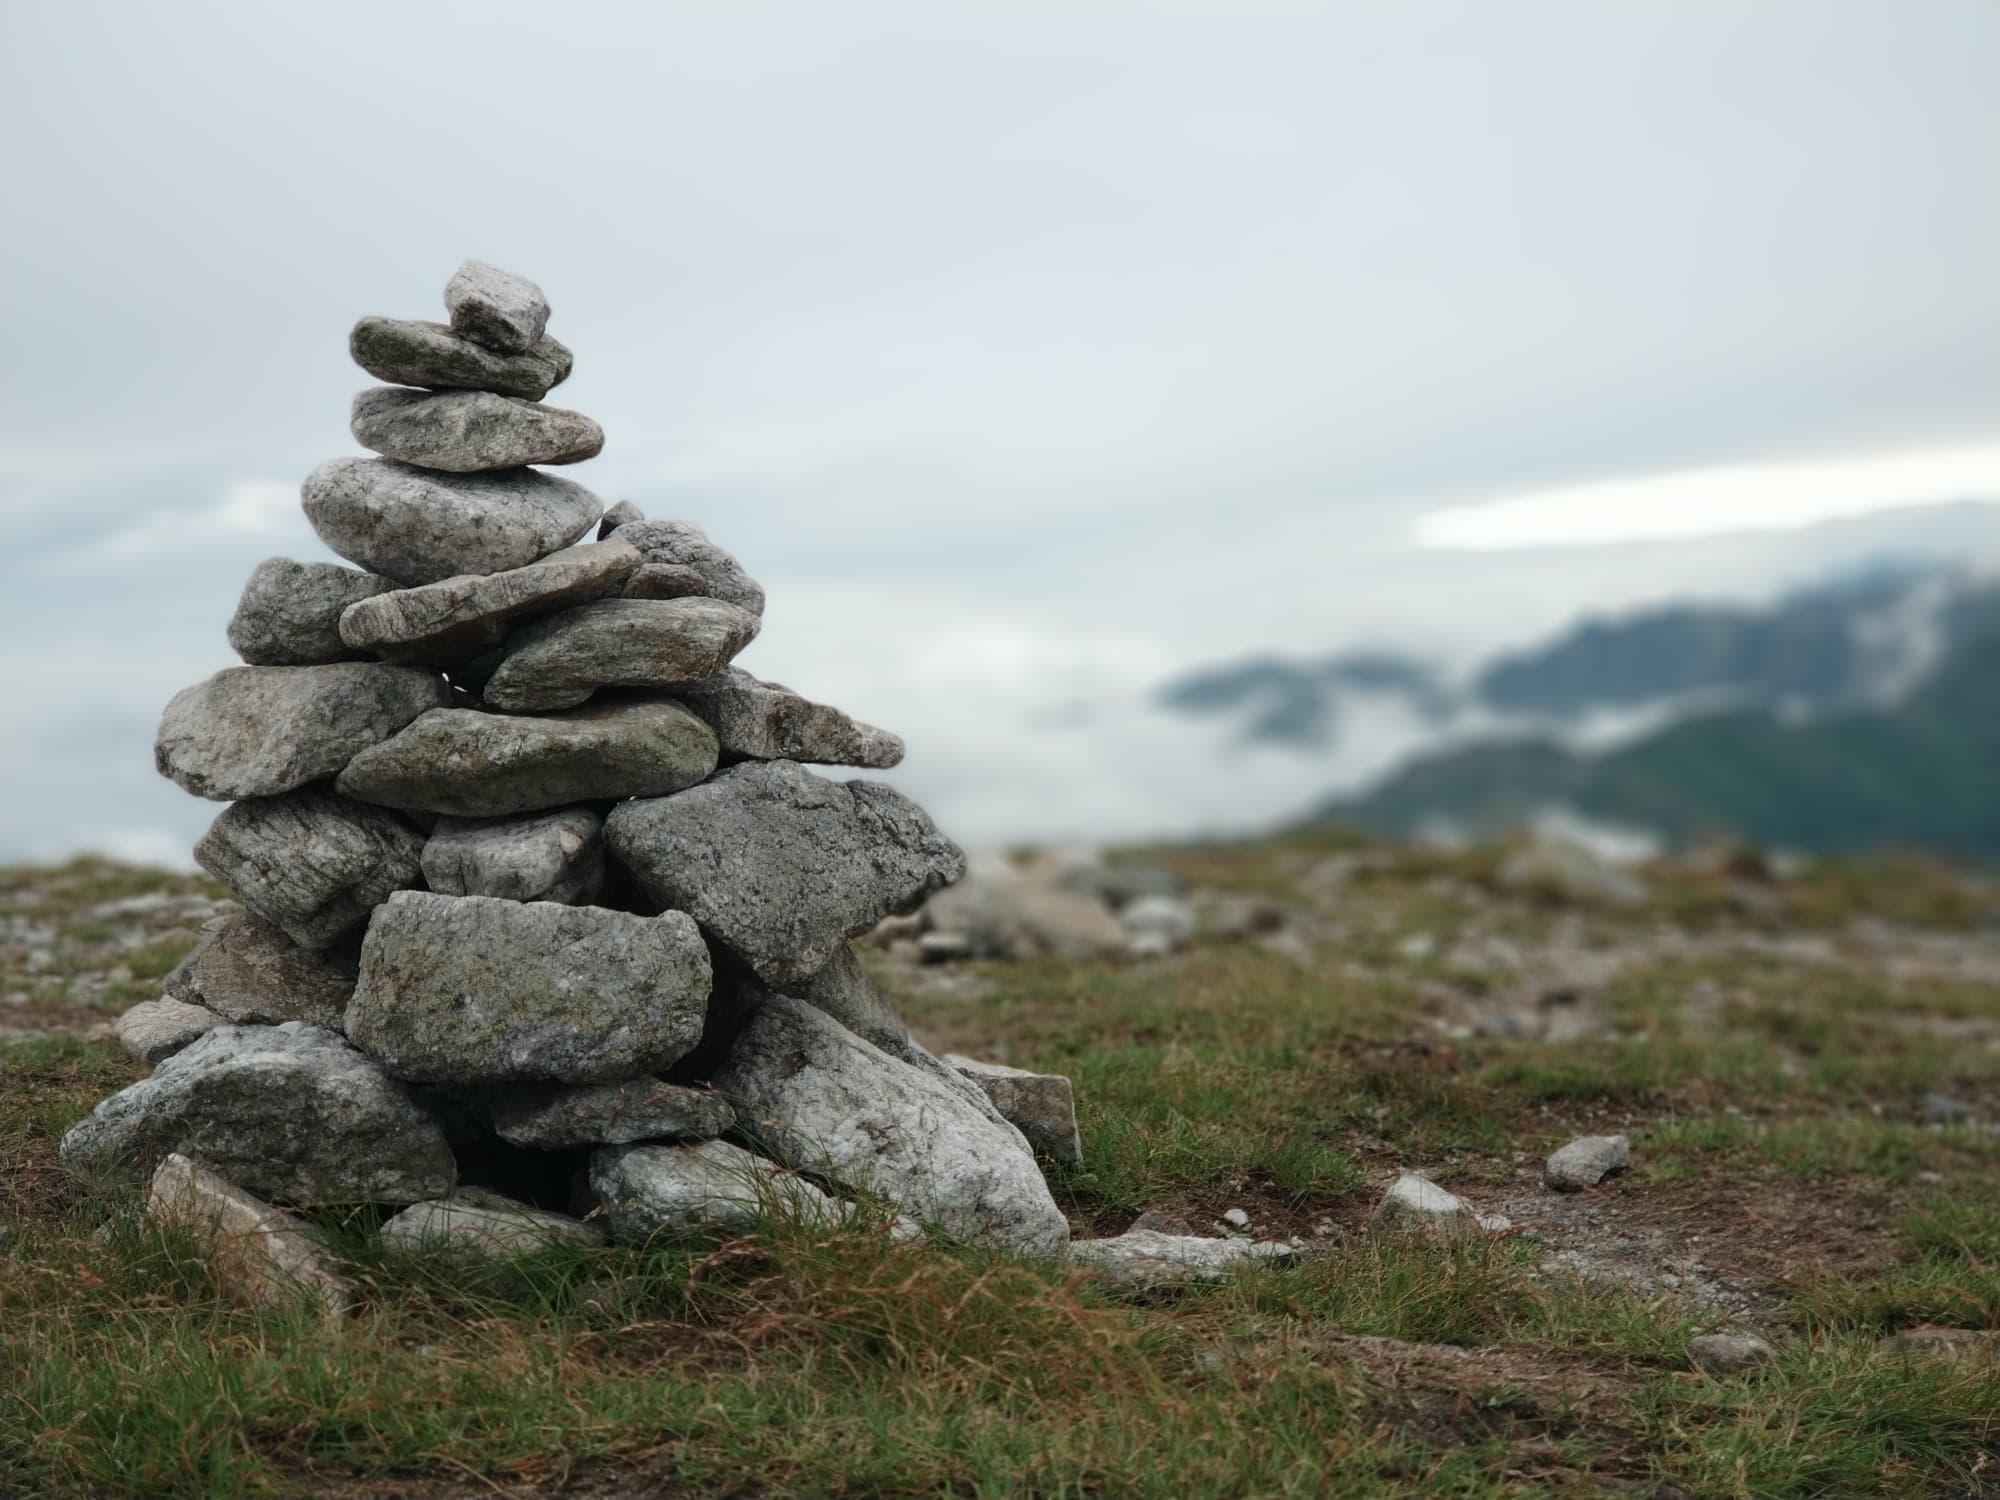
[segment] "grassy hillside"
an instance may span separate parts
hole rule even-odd
[[[2000,1330],[2000,900],[1991,886],[1930,864],[1826,864],[1781,882],[1751,858],[1657,867],[1637,905],[1510,874],[1504,849],[1445,856],[1314,835],[1266,845],[1158,851],[1217,919],[1194,949],[1169,959],[909,968],[873,959],[933,1043],[1075,1077],[1086,1160],[1055,1179],[1078,1234],[1117,1231],[1143,1210],[1183,1217],[1200,1233],[1241,1207],[1263,1237],[1298,1236],[1301,1261],[1176,1294],[1129,1294],[1062,1269],[939,1245],[804,1235],[780,1223],[727,1245],[553,1253],[476,1273],[382,1249],[368,1215],[326,1220],[366,1303],[346,1326],[229,1305],[192,1247],[140,1218],[132,1189],[67,1180],[53,1161],[60,1131],[138,1070],[100,1031],[106,1017],[154,987],[218,892],[204,882],[95,864],[0,874],[0,1363],[0,1493],[9,1496],[944,1496],[1958,1496],[1980,1494],[2000,1452],[2000,1364],[1916,1354],[1890,1340],[1922,1324]],[[1387,1179],[1405,1166],[1423,1171],[1514,1228],[1441,1240],[1370,1232],[1367,1214]],[[1541,1187],[1542,1155],[1577,1132],[1630,1134],[1633,1170],[1574,1197]],[[1724,1377],[1691,1368],[1689,1339],[1717,1327],[1757,1331],[1778,1350],[1770,1366]]]

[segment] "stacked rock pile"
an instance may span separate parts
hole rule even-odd
[[[322,541],[361,569],[273,558],[254,570],[227,632],[242,661],[168,703],[156,745],[158,769],[197,796],[228,802],[194,852],[243,908],[213,922],[156,999],[120,1019],[127,1046],[156,1068],[67,1132],[61,1153],[77,1171],[151,1172],[154,1209],[187,1213],[260,1247],[260,1285],[310,1278],[311,1228],[287,1208],[382,1204],[388,1241],[452,1240],[510,1252],[554,1239],[634,1241],[740,1230],[774,1209],[828,1224],[866,1205],[894,1226],[1037,1254],[1059,1252],[1070,1233],[1035,1160],[1080,1155],[1068,1080],[933,1055],[913,1038],[848,942],[963,875],[965,858],[918,806],[884,784],[823,778],[805,765],[895,766],[900,740],[731,665],[759,631],[764,591],[695,525],[651,521],[545,469],[595,456],[603,433],[586,415],[542,403],[572,368],[537,286],[470,262],[446,286],[447,324],[364,317],[351,334],[354,360],[385,384],[354,399],[352,434],[378,457],[332,459],[304,480],[303,508]],[[1155,1236],[1095,1243],[1085,1262],[1148,1279],[1170,1263],[1205,1272],[1234,1259],[1235,1243]],[[342,1298],[324,1267],[316,1284],[331,1307]]]

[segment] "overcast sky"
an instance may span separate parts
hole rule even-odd
[[[1130,737],[1056,730],[1186,664],[1247,651],[1390,643],[1464,659],[1593,610],[1689,591],[1756,596],[1879,551],[1990,551],[2000,510],[1935,503],[2000,495],[2000,7],[1987,0],[1348,5],[915,3],[110,5],[0,0],[0,603],[2,856],[41,857],[89,845],[166,856],[213,814],[152,775],[151,728],[173,690],[230,661],[221,633],[244,575],[264,555],[325,556],[295,511],[298,478],[351,444],[346,330],[361,313],[437,318],[443,281],[470,254],[539,280],[578,367],[555,397],[604,424],[605,456],[570,473],[604,497],[699,521],[767,584],[773,605],[746,665],[907,733],[910,786],[966,839],[1134,829],[1187,790]]]

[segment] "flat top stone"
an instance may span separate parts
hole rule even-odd
[[[711,678],[754,638],[760,625],[757,616],[714,598],[687,598],[670,600],[600,599],[521,626],[508,640],[503,659],[482,690],[487,704],[514,712],[558,709],[581,704],[603,687],[670,688]]]
[[[663,698],[606,701],[561,713],[529,717],[467,709],[439,709],[421,716],[396,736],[355,757],[336,784],[348,796],[393,807],[471,817],[505,815],[590,801],[658,796],[699,783],[715,769],[718,752],[713,732],[678,703]]]
[[[479,474],[442,474],[383,459],[341,458],[319,466],[303,481],[302,500],[308,518],[319,536],[335,553],[404,586],[430,583],[464,574],[489,574],[522,567],[576,541],[601,515],[602,505],[590,491],[574,482],[526,468]]]
[[[449,689],[437,674],[417,668],[370,662],[348,662],[309,666],[229,668],[175,695],[164,711],[155,746],[156,767],[187,791],[216,801],[277,795],[336,774],[361,750],[390,737],[422,713],[449,703]]]
[[[639,566],[639,553],[628,543],[615,539],[570,547],[523,567],[487,574],[467,574],[412,588],[382,592],[354,604],[339,617],[339,636],[348,647],[369,651],[386,659],[448,666],[465,661],[501,643],[508,622],[561,609],[610,593]]]
[[[302,563],[286,558],[271,558],[259,564],[250,577],[226,632],[231,646],[245,662],[255,665],[309,665],[358,659],[365,654],[342,640],[338,623],[347,606],[395,587],[389,580],[330,563]]]
[[[519,353],[530,349],[543,336],[551,309],[541,289],[528,279],[475,259],[464,262],[446,285],[444,299],[454,332],[500,353]]]
[[[344,1022],[350,1038],[390,1074],[412,1082],[462,1085],[517,1082],[590,1083],[663,1070],[684,1055],[701,1036],[712,979],[709,955],[692,920],[676,912],[652,918],[599,908],[401,891],[373,915],[363,944],[359,981]]]
[[[789,761],[737,765],[679,795],[624,802],[606,818],[608,846],[656,901],[691,913],[704,929],[746,960],[765,982],[779,987],[806,980],[830,961],[845,939],[866,930],[892,911],[906,910],[964,872],[964,856],[915,803],[878,782],[830,782]]]
[[[594,457],[603,448],[604,434],[596,422],[578,412],[481,391],[436,392],[400,387],[376,387],[357,394],[352,405],[351,430],[357,442],[389,458],[435,470],[462,473],[502,470],[525,465],[574,463]]]
[[[441,323],[372,317],[360,318],[350,335],[350,352],[356,363],[370,374],[391,384],[441,389],[481,390],[538,401],[570,374],[574,360],[569,349],[546,335],[521,354],[502,354],[468,340]]]

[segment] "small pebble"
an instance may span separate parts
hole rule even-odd
[[[1742,1372],[1771,1362],[1777,1352],[1763,1339],[1750,1335],[1718,1333],[1696,1337],[1689,1344],[1690,1360],[1696,1367],[1710,1373],[1727,1374]]]
[[[1249,1214],[1241,1208],[1231,1208],[1222,1215],[1222,1223],[1236,1230],[1248,1230],[1252,1222]]]

